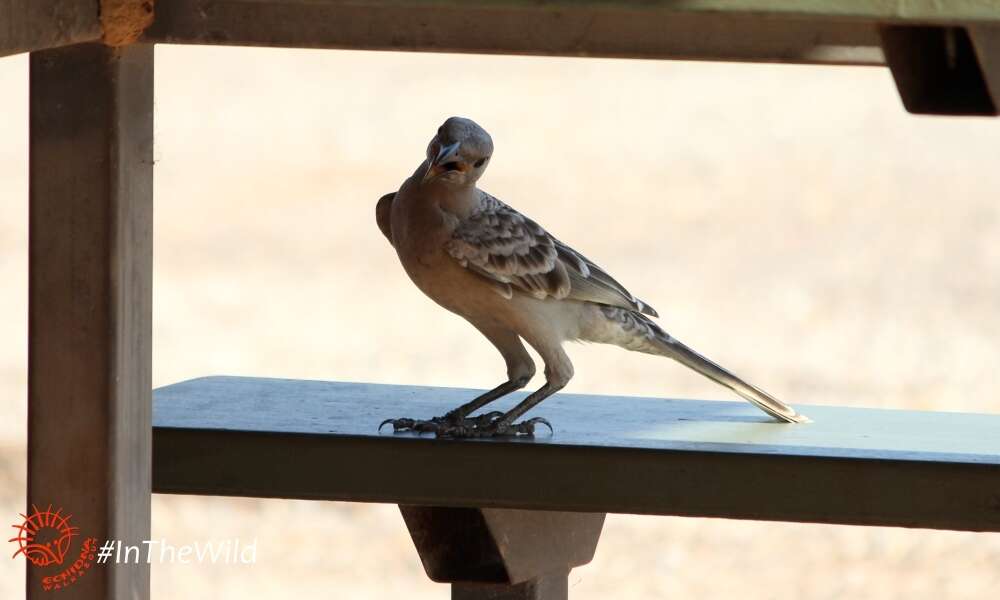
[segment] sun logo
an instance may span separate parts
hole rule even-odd
[[[70,547],[73,536],[78,535],[78,528],[71,526],[69,521],[72,515],[61,515],[61,508],[53,512],[51,504],[44,512],[33,505],[31,515],[20,514],[24,522],[11,525],[18,530],[18,535],[8,541],[18,543],[19,548],[12,557],[22,554],[36,566],[61,565]]]

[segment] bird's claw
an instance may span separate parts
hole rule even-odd
[[[451,414],[426,420],[407,418],[387,419],[379,425],[378,432],[387,424],[392,424],[394,433],[399,432],[433,433],[439,437],[457,438],[522,436],[533,436],[536,424],[542,424],[549,428],[551,434],[554,430],[550,422],[542,417],[537,417],[516,423],[510,423],[503,419],[503,413],[495,411],[472,417],[458,417]]]
[[[441,417],[436,417],[431,420],[423,420],[408,418],[387,419],[380,424],[378,428],[379,433],[388,424],[392,424],[394,432],[402,432],[411,431],[421,433],[430,432],[437,433],[440,428],[446,424]]]
[[[419,421],[411,418],[399,418],[397,419],[387,419],[380,423],[378,430],[380,432],[386,424],[392,424],[394,432],[402,431],[413,430]]]
[[[513,436],[523,435],[526,436],[533,436],[535,431],[535,425],[542,424],[549,428],[551,434],[555,433],[551,424],[547,419],[540,417],[535,417],[524,421],[513,423],[507,421],[501,418],[482,428],[478,428],[473,434],[479,437],[490,437]]]
[[[495,420],[502,417],[503,413],[498,411],[492,411],[473,417],[460,417],[452,413],[439,417],[434,417],[429,420],[424,420],[409,418],[386,419],[379,425],[378,432],[387,424],[392,424],[394,432],[401,432],[434,433],[438,435],[450,435],[454,437],[468,437],[470,432],[476,429],[488,426]]]

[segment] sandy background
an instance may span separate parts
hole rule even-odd
[[[665,329],[786,400],[802,403],[995,412],[1000,356],[1000,120],[912,117],[903,112],[887,70],[403,54],[158,47],[154,379],[156,386],[211,373],[484,387],[499,383],[504,367],[492,348],[461,320],[439,309],[412,287],[373,221],[374,202],[412,172],[437,125],[452,113],[473,117],[492,132],[498,150],[482,184],[599,262],[660,311]],[[744,598],[748,599],[987,598],[1000,591],[1000,535],[652,517],[611,516],[593,563],[571,574],[573,598]],[[394,506],[156,496],[153,535],[178,545],[206,539],[258,538],[256,566],[171,565],[153,568],[154,598],[448,598],[448,588],[428,582]],[[26,372],[27,60],[21,55],[0,60],[0,341],[0,516],[23,509]],[[600,346],[570,347],[577,373],[569,391],[731,399],[724,391],[667,361]],[[0,598],[18,598],[23,588],[23,562],[0,558]]]

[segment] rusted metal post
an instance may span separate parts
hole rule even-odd
[[[499,509],[399,506],[428,576],[434,581],[452,583],[452,600],[566,600],[568,596],[567,576],[570,570],[592,560],[605,518],[605,513],[585,513]]]
[[[28,565],[27,598],[52,598],[43,586],[44,578],[58,576],[81,554],[81,542],[92,537],[99,545],[112,538],[134,546],[149,538],[151,490],[151,351],[153,48],[145,45],[113,49],[95,42],[33,53],[30,62],[29,350],[28,401],[28,509],[61,508],[76,530],[63,564]],[[149,569],[144,560],[132,565],[96,564],[55,583],[71,589],[70,596],[83,599],[127,598],[140,600],[149,597]]]

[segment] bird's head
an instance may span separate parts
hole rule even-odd
[[[427,147],[427,166],[422,182],[424,184],[432,182],[455,186],[473,186],[486,169],[493,151],[493,143],[489,134],[481,127],[470,119],[452,116],[441,125]]]

